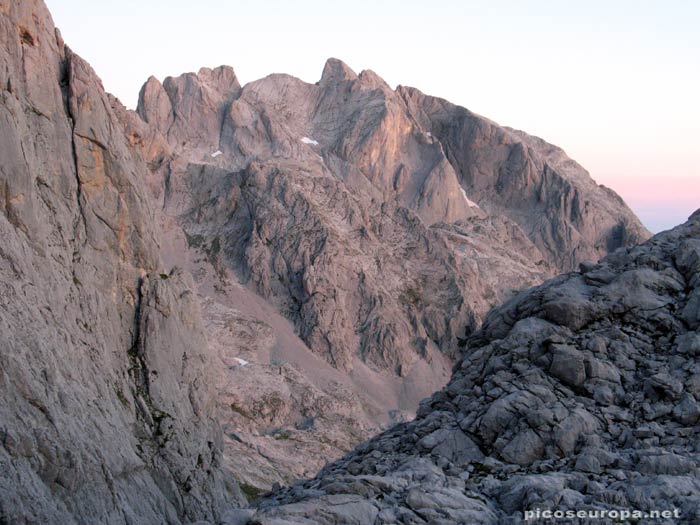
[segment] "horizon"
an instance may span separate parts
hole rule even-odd
[[[129,0],[116,9],[108,3],[83,0],[46,0],[66,43],[92,65],[107,89],[133,110],[141,86],[151,74],[160,80],[204,67],[232,65],[242,85],[273,73],[287,73],[310,83],[317,82],[326,59],[332,56],[345,61],[355,72],[371,68],[391,86],[410,85],[429,95],[441,97],[503,125],[526,131],[562,148],[591,174],[595,181],[615,190],[653,233],[681,224],[700,204],[700,168],[694,154],[700,132],[700,105],[694,101],[700,86],[700,72],[694,65],[700,41],[695,29],[700,19],[700,7],[679,1],[660,7],[651,2],[588,3],[584,6],[565,6],[543,0],[524,6],[513,1],[461,3],[445,0],[429,10],[417,2],[386,1],[376,5],[363,0],[350,7],[306,0],[293,6],[274,0],[263,2],[204,0],[195,7],[183,1],[154,0],[145,5]]]

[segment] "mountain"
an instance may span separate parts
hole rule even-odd
[[[172,264],[181,264],[185,253],[201,294],[217,309],[233,310],[235,319],[245,318],[269,325],[267,343],[253,342],[235,352],[257,366],[233,372],[262,386],[253,398],[228,381],[221,418],[231,419],[229,447],[263,448],[273,464],[235,466],[236,471],[250,470],[247,482],[261,488],[310,474],[330,457],[349,450],[347,439],[337,439],[354,433],[353,444],[390,422],[412,417],[418,402],[448,381],[452,361],[488,310],[519,290],[618,248],[645,240],[649,234],[618,196],[593,181],[587,172],[556,147],[529,135],[503,127],[445,101],[403,87],[393,90],[371,70],[356,74],[340,60],[329,59],[317,84],[278,74],[241,86],[232,68],[225,66],[144,83],[136,114],[123,115],[151,170],[148,186],[163,212],[165,243],[174,254]],[[296,410],[301,398],[284,397],[282,417],[253,419],[228,408],[232,396],[236,407],[267,405],[279,387],[277,363],[292,363],[304,384],[292,379],[292,390],[310,390],[331,404],[314,401]],[[290,456],[301,459],[301,466],[282,465]],[[263,484],[257,472],[278,472]],[[342,405],[347,418],[333,419]],[[311,433],[305,430],[311,420],[316,423]]]
[[[520,523],[528,510],[532,520],[539,509],[553,511],[610,510],[678,512],[668,523],[696,523],[700,517],[700,482],[697,475],[700,458],[696,436],[700,422],[700,367],[697,362],[700,345],[700,209],[684,225],[656,236],[641,246],[619,250],[596,264],[589,264],[522,293],[490,313],[481,329],[471,337],[448,385],[422,404],[417,418],[377,436],[341,460],[324,468],[315,479],[298,483],[265,500],[251,524],[296,523],[342,524],[359,523],[456,523],[493,524]],[[637,522],[645,516],[629,514],[627,518]]]
[[[231,68],[204,69],[160,82],[153,77],[142,87],[137,111],[150,129],[138,133],[149,137],[145,150],[154,174],[150,184],[165,213],[183,228],[190,247],[201,248],[291,321],[304,344],[337,368],[349,372],[357,359],[373,368],[407,376],[418,361],[438,351],[455,357],[466,328],[475,329],[484,313],[514,290],[623,246],[646,240],[649,234],[617,195],[593,182],[587,173],[560,150],[534,137],[501,127],[456,106],[406,87],[392,90],[371,70],[357,75],[339,60],[329,59],[318,84],[308,84],[287,75],[273,75],[241,87]]]
[[[595,184],[585,171],[555,147],[407,87],[393,90],[370,70],[357,75],[339,60],[329,60],[317,85],[277,74],[241,87],[232,68],[222,67],[144,84],[135,113],[106,92],[90,66],[67,47],[41,0],[0,1],[0,233],[0,327],[7,336],[0,339],[0,523],[147,523],[230,522],[240,515],[231,509],[249,504],[268,488],[313,475],[325,464],[394,423],[412,419],[420,399],[445,386],[454,362],[472,353],[468,342],[490,308],[562,270],[647,238],[648,233],[616,194]]]

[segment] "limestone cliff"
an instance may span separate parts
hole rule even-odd
[[[222,469],[222,433],[212,414],[211,355],[207,345],[190,276],[161,266],[158,243],[159,233],[143,182],[147,168],[125,135],[93,70],[65,45],[42,1],[0,1],[0,333],[0,523],[176,523],[217,517],[225,504],[245,500]]]

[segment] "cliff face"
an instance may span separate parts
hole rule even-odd
[[[548,261],[560,271],[573,270],[582,261],[596,261],[606,254],[620,247],[637,244],[647,239],[650,235],[618,195],[608,188],[596,184],[585,169],[568,157],[563,150],[538,138],[517,130],[500,126],[465,109],[438,98],[426,96],[413,88],[398,87],[397,92],[405,102],[412,117],[439,141],[462,186],[479,205],[490,213],[505,215],[519,225]]]
[[[525,292],[490,313],[481,330],[470,339],[448,385],[423,403],[415,421],[397,426],[366,443],[340,461],[323,469],[315,479],[298,483],[265,501],[252,523],[382,523],[522,523],[523,511],[550,510],[568,511],[625,509],[640,512],[677,510],[676,523],[696,523],[700,517],[699,453],[696,438],[700,417],[700,368],[697,363],[700,341],[700,209],[684,225],[656,236],[641,246],[619,250],[596,264],[582,265],[580,272],[563,275]]]
[[[210,413],[215,394],[208,380],[211,360],[190,278],[177,270],[166,270],[159,261],[158,228],[141,180],[146,177],[146,165],[134,150],[112,110],[111,103],[91,68],[65,46],[42,1],[0,1],[0,230],[0,432],[0,520],[4,523],[122,523],[194,520],[215,517],[223,503],[238,500],[236,483],[228,482],[221,469],[222,433]]]

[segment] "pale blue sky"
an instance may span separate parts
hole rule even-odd
[[[618,190],[653,232],[683,221],[700,203],[700,2],[688,1],[445,1],[358,1],[350,2],[257,0],[129,0],[116,3],[103,0],[46,0],[67,43],[93,65],[107,89],[133,108],[141,85],[151,73],[160,79],[204,66],[232,65],[243,84],[274,72],[285,72],[315,83],[327,57],[341,58],[355,70],[372,69],[393,86],[402,83],[448,99],[496,121],[535,134],[558,145],[587,168],[597,181]]]

